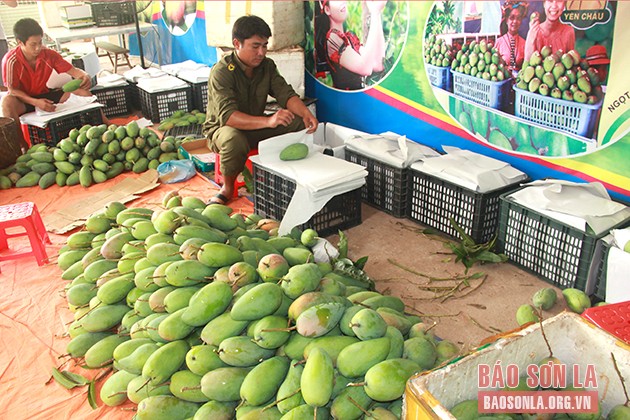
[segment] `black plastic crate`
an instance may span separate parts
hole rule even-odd
[[[190,136],[194,136],[196,138],[203,138],[202,131],[202,124],[191,124],[187,126],[176,126],[168,130],[164,133],[164,137],[172,136],[176,139],[182,139]]]
[[[90,2],[93,19],[97,27],[107,27],[125,25],[130,24],[134,22],[134,11],[133,2],[109,1],[105,2]]]
[[[611,245],[607,242],[603,240],[599,240],[600,247],[595,251],[599,253],[599,263],[597,269],[594,291],[595,296],[602,301],[605,301],[606,295],[607,262],[608,256],[610,249]]]
[[[605,232],[596,235],[588,229],[585,233],[574,227],[565,224],[517,203],[506,193],[500,197],[501,204],[497,250],[506,254],[509,259],[518,266],[561,288],[575,288],[588,292],[587,288],[592,264],[598,264],[598,257],[595,253],[597,241],[609,233]],[[627,220],[611,228],[615,228],[627,224]]]
[[[170,116],[177,110],[191,111],[192,101],[191,86],[174,89],[167,91],[149,93],[138,86],[138,91],[140,99],[141,110],[144,117],[150,119],[152,122],[157,123]]]
[[[282,219],[291,200],[296,187],[296,183],[280,174],[253,162],[254,202],[254,212],[262,217],[278,220]],[[324,237],[336,233],[341,230],[350,228],[361,224],[361,193],[359,188],[333,197],[320,211],[313,215],[311,219],[299,227],[302,229],[311,228],[316,230],[320,236]]]
[[[192,108],[200,111],[204,113],[206,112],[208,99],[208,82],[193,83],[189,83],[192,89]]]
[[[54,146],[62,139],[67,137],[72,128],[81,128],[84,124],[98,125],[103,123],[101,111],[101,107],[97,107],[91,109],[55,118],[49,121],[45,128],[41,128],[36,126],[30,125],[27,126],[31,144],[32,145],[44,143],[50,146]]]
[[[129,115],[131,112],[131,89],[129,85],[123,85],[125,86],[101,87],[94,87],[91,91],[97,98],[98,102],[104,105],[103,111],[106,117],[112,117],[124,115]]]
[[[139,89],[137,83],[127,80],[128,84],[129,84],[130,98],[130,106],[132,110],[140,111],[141,110],[141,106]]]
[[[408,200],[407,197],[408,192],[409,168],[398,168],[352,150],[345,148],[345,160],[365,167],[368,172],[366,179],[366,183],[361,189],[361,196],[364,201],[396,217],[404,217],[407,213]]]
[[[429,226],[455,238],[460,238],[459,234],[450,221],[451,217],[476,243],[485,243],[492,239],[497,233],[499,223],[500,195],[517,188],[517,185],[511,185],[495,190],[483,193],[471,190],[429,174],[410,168],[408,218],[425,225]]]

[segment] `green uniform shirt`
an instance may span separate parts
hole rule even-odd
[[[287,101],[293,96],[298,96],[293,89],[278,72],[276,65],[271,59],[265,58],[261,64],[255,68],[251,79],[245,75],[243,64],[238,58],[235,52],[223,58],[212,67],[208,83],[208,99],[206,117],[203,127],[203,133],[208,139],[219,128],[225,125],[230,116],[235,110],[254,116],[263,116],[268,95],[274,97],[282,108],[286,108]]]

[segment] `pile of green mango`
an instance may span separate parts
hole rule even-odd
[[[426,40],[424,46],[424,55],[425,63],[439,67],[450,67],[454,57],[456,57],[452,47],[445,42],[443,38],[438,38],[432,33]]]
[[[140,128],[135,120],[123,126],[101,124],[97,126],[87,125],[71,130],[67,138],[61,139],[56,146],[48,146],[44,144],[37,144],[28,149],[26,153],[18,158],[16,163],[0,171],[0,189],[7,189],[13,187],[31,187],[37,185],[44,189],[56,184],[62,187],[80,184],[85,187],[104,182],[126,171],[140,173],[150,169],[156,169],[160,163],[181,158],[177,151],[182,140],[176,140],[172,135],[160,140],[155,132],[146,127]]]
[[[495,82],[506,80],[511,78],[511,74],[505,62],[492,42],[482,39],[478,41],[473,40],[463,45],[461,49],[456,54],[451,63],[451,68],[453,71],[490,81]]]
[[[314,229],[293,229],[289,235],[278,236],[278,222],[255,215],[245,216],[222,204],[205,204],[201,199],[170,193],[163,197],[160,209],[130,208],[114,201],[86,221],[85,229],[70,235],[58,258],[68,304],[75,317],[68,330],[67,353],[83,367],[94,369],[113,367],[114,373],[103,382],[99,399],[108,406],[116,406],[130,400],[137,405],[136,419],[297,419],[320,418],[357,419],[369,414],[378,418],[400,418],[406,381],[414,374],[450,360],[460,352],[456,344],[436,340],[417,316],[406,314],[403,300],[374,291],[374,283],[346,257],[315,262],[312,246],[319,240]]]
[[[165,132],[175,127],[185,127],[196,124],[203,124],[206,117],[205,113],[198,110],[193,110],[189,112],[182,110],[178,110],[173,112],[171,116],[166,118],[161,121],[158,127],[158,130]]]
[[[524,63],[516,78],[516,87],[523,90],[558,99],[580,103],[595,104],[599,102],[602,97],[602,92],[599,75],[596,69],[590,66],[586,60],[581,58],[579,53],[575,50],[565,52],[561,50],[553,51],[549,46],[545,46],[539,51],[534,51],[528,61]]]

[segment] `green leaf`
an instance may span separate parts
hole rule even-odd
[[[246,189],[247,192],[252,193],[254,192],[254,188],[253,177],[249,169],[246,165],[242,170],[243,179]]]
[[[461,237],[463,242],[466,243],[474,245],[475,243],[471,236],[470,236],[457,224],[455,220],[451,217],[449,220],[454,229],[459,233]]]
[[[359,258],[354,264],[356,267],[362,270],[363,270],[368,260],[368,256],[364,256],[364,257]]]
[[[62,386],[67,389],[72,389],[78,386],[82,385],[70,377],[65,374],[68,372],[63,372],[58,370],[57,368],[53,368],[52,372],[52,376],[56,382]]]
[[[489,251],[484,251],[478,254],[476,258],[479,261],[489,262],[496,263],[504,262],[506,260],[504,255],[499,255]]]
[[[347,258],[348,248],[348,241],[347,237],[343,231],[339,230],[338,232],[339,236],[339,240],[337,248],[338,248],[339,252],[339,258]]]
[[[440,234],[440,231],[436,229],[428,227],[428,228],[423,229],[422,232],[423,234],[430,235]]]
[[[94,382],[95,381],[90,381],[88,387],[88,401],[90,405],[94,410],[98,408],[96,393],[96,386]]]
[[[69,371],[64,371],[63,374],[75,382],[79,385],[83,386],[88,384],[90,381],[85,377],[79,374],[74,373]]]

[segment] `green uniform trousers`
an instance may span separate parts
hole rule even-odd
[[[257,148],[260,141],[276,136],[292,132],[303,130],[305,126],[302,118],[296,116],[288,126],[279,126],[275,128],[270,128],[255,130],[241,130],[226,126],[221,127],[214,132],[208,142],[209,148],[220,155],[220,160],[221,172],[227,176],[236,176],[243,171],[249,151]]]

